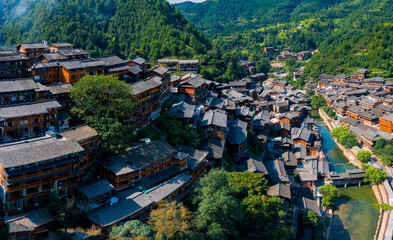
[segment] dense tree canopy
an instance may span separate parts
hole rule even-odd
[[[261,174],[256,174],[249,172],[234,172],[229,174],[229,183],[232,195],[239,199],[243,199],[249,196],[255,196],[267,193],[268,187],[268,182],[266,178]]]
[[[145,224],[138,220],[133,220],[126,222],[124,225],[116,226],[111,229],[110,236],[132,237],[136,237],[140,236],[145,237],[152,237],[154,233],[151,227]]]
[[[340,126],[332,130],[331,134],[334,138],[338,140],[339,143],[343,145],[347,148],[351,148],[357,145],[358,143],[358,142],[355,135],[348,130],[349,129],[344,126]]]
[[[328,106],[322,106],[321,108],[329,117],[334,119],[336,118],[336,114],[332,108]]]
[[[238,237],[240,230],[259,230],[264,229],[263,234],[264,239],[277,239],[277,235],[282,239],[290,239],[290,226],[282,224],[282,221],[285,217],[287,213],[282,200],[277,197],[269,197],[265,195],[268,187],[266,179],[260,174],[244,172],[227,172],[223,170],[214,169],[201,179],[201,185],[195,190],[194,197],[194,202],[197,206],[197,219],[199,231],[206,232],[209,237],[222,239]]]
[[[364,163],[366,163],[371,160],[371,152],[366,150],[362,150],[358,152],[356,156],[358,160],[359,160]]]
[[[196,188],[195,200],[198,205],[197,213],[198,227],[199,231],[204,232],[211,237],[225,239],[231,236],[238,236],[239,233],[236,227],[243,219],[243,212],[237,199],[230,194],[229,179],[229,175],[225,170],[213,169],[200,181],[200,187]]]
[[[245,56],[256,53],[260,54],[264,53],[263,47],[275,47],[281,49],[285,47],[291,48],[294,52],[320,50],[306,65],[303,78],[317,79],[320,73],[336,74],[341,73],[349,73],[359,68],[373,69],[381,75],[388,77],[393,77],[393,68],[390,60],[392,56],[392,16],[393,4],[389,1],[372,0],[368,1],[360,1],[338,0],[334,1],[304,0],[295,1],[259,0],[251,0],[244,2],[232,0],[213,0],[198,4],[186,3],[177,5],[182,12],[211,38],[226,50],[230,51],[235,50]],[[275,54],[268,56],[273,60]]]
[[[339,195],[337,187],[330,184],[325,184],[325,185],[321,187],[319,191],[323,195],[322,200],[322,205],[326,207],[330,207],[334,205],[334,202],[340,197],[340,193]]]
[[[172,145],[179,144],[189,145],[194,147],[199,146],[201,140],[200,135],[193,131],[192,126],[188,125],[184,126],[180,120],[174,115],[171,115],[164,111],[161,115],[154,123],[167,137],[167,141]]]
[[[10,1],[18,2],[22,5],[10,6],[3,9],[4,15],[8,17],[3,30],[3,40],[10,46],[24,42],[40,42],[44,40],[51,42],[69,42],[90,52],[92,56],[116,54],[125,57],[130,57],[138,55],[154,60],[158,58],[167,56],[190,57],[203,53],[210,47],[210,43],[196,27],[185,19],[179,11],[165,0],[101,0],[97,1],[73,0],[54,0],[49,3],[43,0],[35,0],[30,2]],[[23,7],[24,14],[17,15],[12,13]]]
[[[393,141],[381,138],[379,139],[378,139],[373,149],[373,151],[380,159],[382,163],[388,166],[391,166],[393,163]]]
[[[101,134],[104,148],[110,152],[120,151],[133,143],[135,136],[131,127],[123,124],[123,121],[129,117],[132,111],[134,103],[132,94],[132,90],[129,84],[119,80],[115,77],[107,76],[85,76],[83,79],[76,83],[70,93],[71,98],[74,103],[71,112],[74,116],[81,119]]]
[[[373,184],[377,184],[381,183],[386,180],[387,177],[386,172],[385,170],[378,170],[377,168],[373,167],[369,167],[365,170],[366,176],[366,177],[364,180],[364,182]]]
[[[313,95],[311,99],[311,106],[315,109],[319,109],[321,107],[325,106],[325,99],[321,96],[317,95]]]
[[[157,239],[184,239],[187,235],[191,233],[193,226],[192,217],[192,213],[181,203],[177,203],[174,201],[170,202],[164,202],[160,203],[158,208],[152,211],[150,215],[149,222],[156,234]]]
[[[74,84],[74,88],[70,92],[71,99],[75,103],[71,110],[71,113],[88,122],[96,121],[101,118],[110,118],[122,121],[128,118],[133,109],[133,104],[132,89],[129,84],[119,80],[117,77],[107,76],[99,75],[101,76],[96,76],[88,75],[78,82]]]

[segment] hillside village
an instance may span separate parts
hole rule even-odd
[[[2,222],[8,225],[11,239],[36,239],[42,236],[48,236],[48,228],[54,217],[43,209],[46,201],[55,195],[65,207],[84,212],[87,221],[101,230],[103,235],[109,234],[112,227],[133,219],[146,220],[150,211],[163,201],[184,201],[192,191],[199,179],[212,169],[223,167],[231,171],[261,174],[269,180],[268,196],[279,196],[285,203],[292,216],[285,224],[293,228],[291,235],[304,234],[305,229],[298,228],[297,215],[307,211],[312,211],[322,218],[332,217],[330,211],[321,205],[321,196],[318,191],[321,182],[325,181],[333,185],[361,184],[366,175],[363,169],[355,169],[340,173],[330,171],[328,161],[322,151],[322,138],[315,119],[311,117],[312,97],[304,90],[298,90],[286,81],[266,77],[266,73],[256,73],[250,70],[251,62],[242,62],[245,71],[250,72],[249,77],[228,83],[220,83],[205,79],[199,75],[198,60],[160,59],[155,67],[142,58],[127,60],[112,56],[90,58],[89,53],[68,43],[49,43],[19,44],[14,51],[0,50],[0,181],[4,215]],[[136,102],[131,117],[123,122],[138,132],[148,127],[159,133],[163,131],[154,121],[166,114],[173,115],[201,137],[199,146],[171,145],[163,135],[159,139],[141,138],[130,147],[111,156],[102,156],[101,134],[87,125],[74,125],[70,108],[73,104],[68,93],[74,84],[89,75],[101,75],[114,76],[130,85]],[[322,74],[318,83],[309,82],[305,87],[324,98],[326,105],[332,108],[337,115],[336,120],[330,120],[338,126],[342,124],[355,134],[361,148],[371,150],[380,138],[393,140],[393,110],[391,92],[393,85],[382,78],[367,78],[367,70],[361,68],[356,74],[331,76]],[[322,233],[326,237],[329,228]]]

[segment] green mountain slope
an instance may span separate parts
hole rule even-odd
[[[375,73],[388,77],[393,77],[391,43],[393,16],[393,0],[346,0],[336,1],[314,0],[297,0],[293,1],[285,0],[250,0],[245,2],[232,0],[209,0],[201,4],[181,4],[177,6],[183,13],[220,46],[227,50],[235,50],[246,57],[254,54],[263,55],[263,46],[290,47],[294,52],[317,49],[321,51],[306,64],[304,78],[316,78],[321,73],[348,73],[358,68],[369,68]],[[298,28],[299,24],[305,25],[303,29]]]
[[[202,30],[206,32],[208,36],[215,38],[219,36],[225,36],[242,31],[250,29],[256,29],[280,23],[284,23],[293,22],[308,18],[312,14],[335,5],[346,0],[249,0],[245,1],[237,0],[208,0],[200,4],[184,3],[176,5],[188,19],[192,21]]]
[[[131,57],[137,55],[153,59],[166,56],[191,57],[198,54],[203,54],[210,47],[210,43],[193,24],[187,21],[177,9],[163,0],[41,0],[29,1],[19,0],[10,5],[0,5],[3,15],[8,17],[5,22],[0,32],[0,39],[8,46],[24,42],[35,42],[45,40],[50,42],[65,41],[86,49],[93,55],[117,54],[126,57]]]

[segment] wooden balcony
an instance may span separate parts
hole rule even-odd
[[[66,165],[65,166],[41,170],[37,171],[32,174],[25,174],[21,176],[15,177],[6,177],[5,180],[10,183],[15,181],[22,180],[28,180],[29,178],[33,178],[42,175],[46,175],[52,173],[61,171],[72,167],[71,163],[70,163]]]

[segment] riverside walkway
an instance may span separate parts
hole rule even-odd
[[[377,228],[376,232],[374,236],[374,240],[389,240],[393,239],[393,211],[387,210],[389,211],[380,210],[380,214]],[[388,205],[393,206],[393,190],[390,182],[387,180],[381,184],[372,186],[373,191],[375,196],[380,204],[384,203]],[[338,147],[342,150],[344,154],[351,163],[361,169],[362,164],[356,157],[356,152],[352,149],[347,149],[339,143],[334,139]],[[339,126],[333,119],[329,118],[323,110],[319,109],[319,114],[330,131]]]

